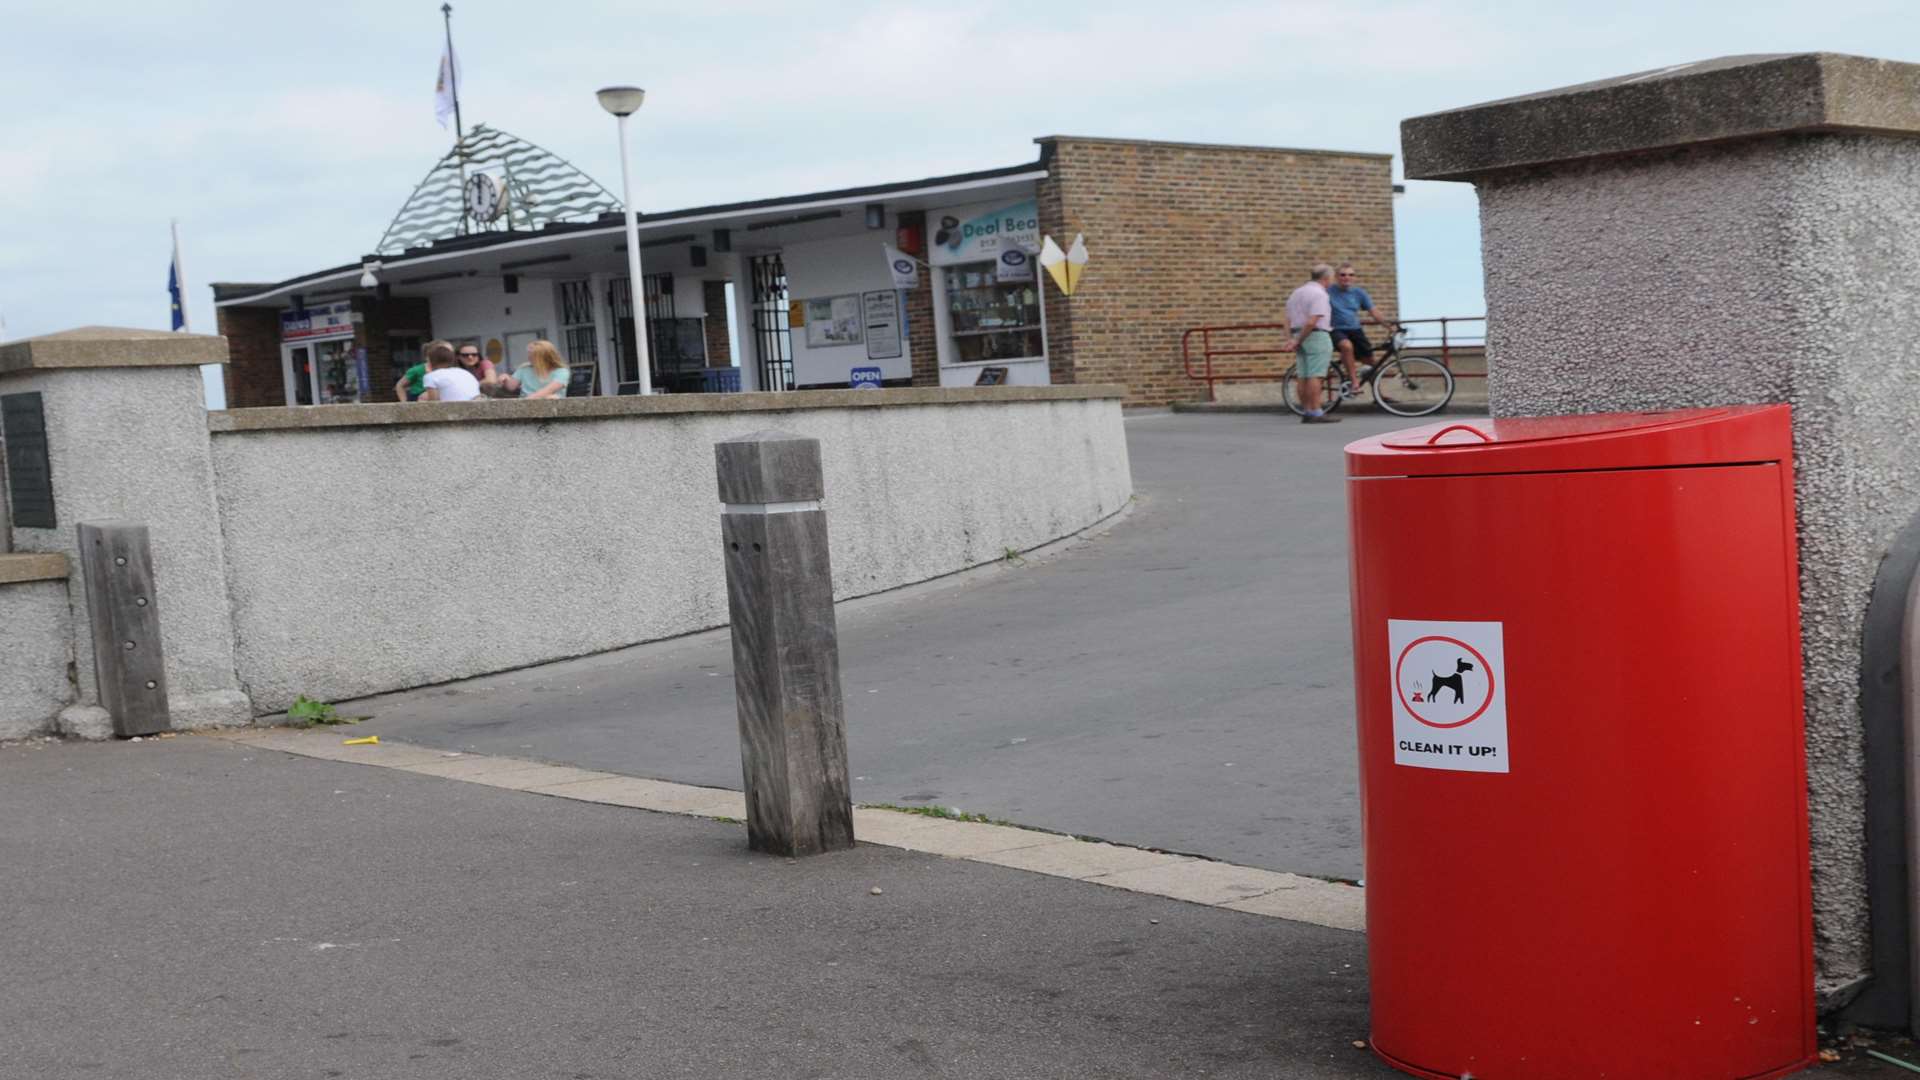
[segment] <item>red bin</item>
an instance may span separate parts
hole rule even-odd
[[[1374,1052],[1400,1070],[1423,1077],[1522,1080],[1779,1077],[1805,1067],[1816,1054],[1790,411],[1775,406],[1433,424],[1347,446],[1353,621]]]

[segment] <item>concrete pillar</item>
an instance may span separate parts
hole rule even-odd
[[[823,490],[819,441],[777,432],[763,432],[715,443],[735,673],[750,847],[786,855],[814,854],[851,847],[854,842],[826,519],[819,505]]]
[[[16,552],[60,552],[79,568],[76,525],[81,521],[122,520],[142,522],[150,529],[155,595],[166,643],[165,680],[173,728],[248,724],[253,712],[236,674],[223,541],[217,504],[200,364],[227,362],[226,342],[221,337],[114,328],[90,327],[0,345],[0,395],[39,393],[44,419],[55,519],[51,528],[12,522],[11,541]],[[77,572],[67,582],[79,703],[61,713],[60,727],[73,733],[103,737],[111,732],[96,681],[92,631],[84,581]]]
[[[1489,336],[1489,394],[1496,417],[1787,401],[1794,406],[1818,991],[1826,1008],[1841,1006],[1867,984],[1878,950],[1870,939],[1861,714],[1862,628],[1875,573],[1895,534],[1920,506],[1920,66],[1826,53],[1709,60],[1407,120],[1401,129],[1408,178],[1472,181],[1480,200]]]

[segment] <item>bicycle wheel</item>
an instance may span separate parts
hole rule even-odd
[[[1283,399],[1288,408],[1296,414],[1303,414],[1304,411],[1300,403],[1298,387],[1297,364],[1289,367],[1284,377],[1282,387]],[[1322,381],[1322,411],[1329,414],[1336,410],[1343,399],[1335,383],[1340,371],[1337,365],[1330,369],[1328,377]]]
[[[1396,415],[1408,417],[1424,416],[1439,410],[1451,400],[1455,387],[1453,375],[1445,366],[1428,357],[1410,357],[1391,360],[1382,365],[1372,383],[1376,400],[1383,409]]]

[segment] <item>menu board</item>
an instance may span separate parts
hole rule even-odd
[[[864,327],[866,340],[866,351],[869,359],[881,359],[896,358],[902,355],[901,311],[900,294],[894,290],[881,290],[862,293]]]

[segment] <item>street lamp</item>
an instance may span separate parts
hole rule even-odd
[[[649,344],[645,315],[645,300],[636,212],[631,187],[627,138],[627,119],[644,103],[644,89],[628,86],[613,86],[597,90],[597,97],[602,107],[617,118],[619,136],[622,189],[630,280],[630,303],[635,321],[640,393],[647,396],[652,393]]]

